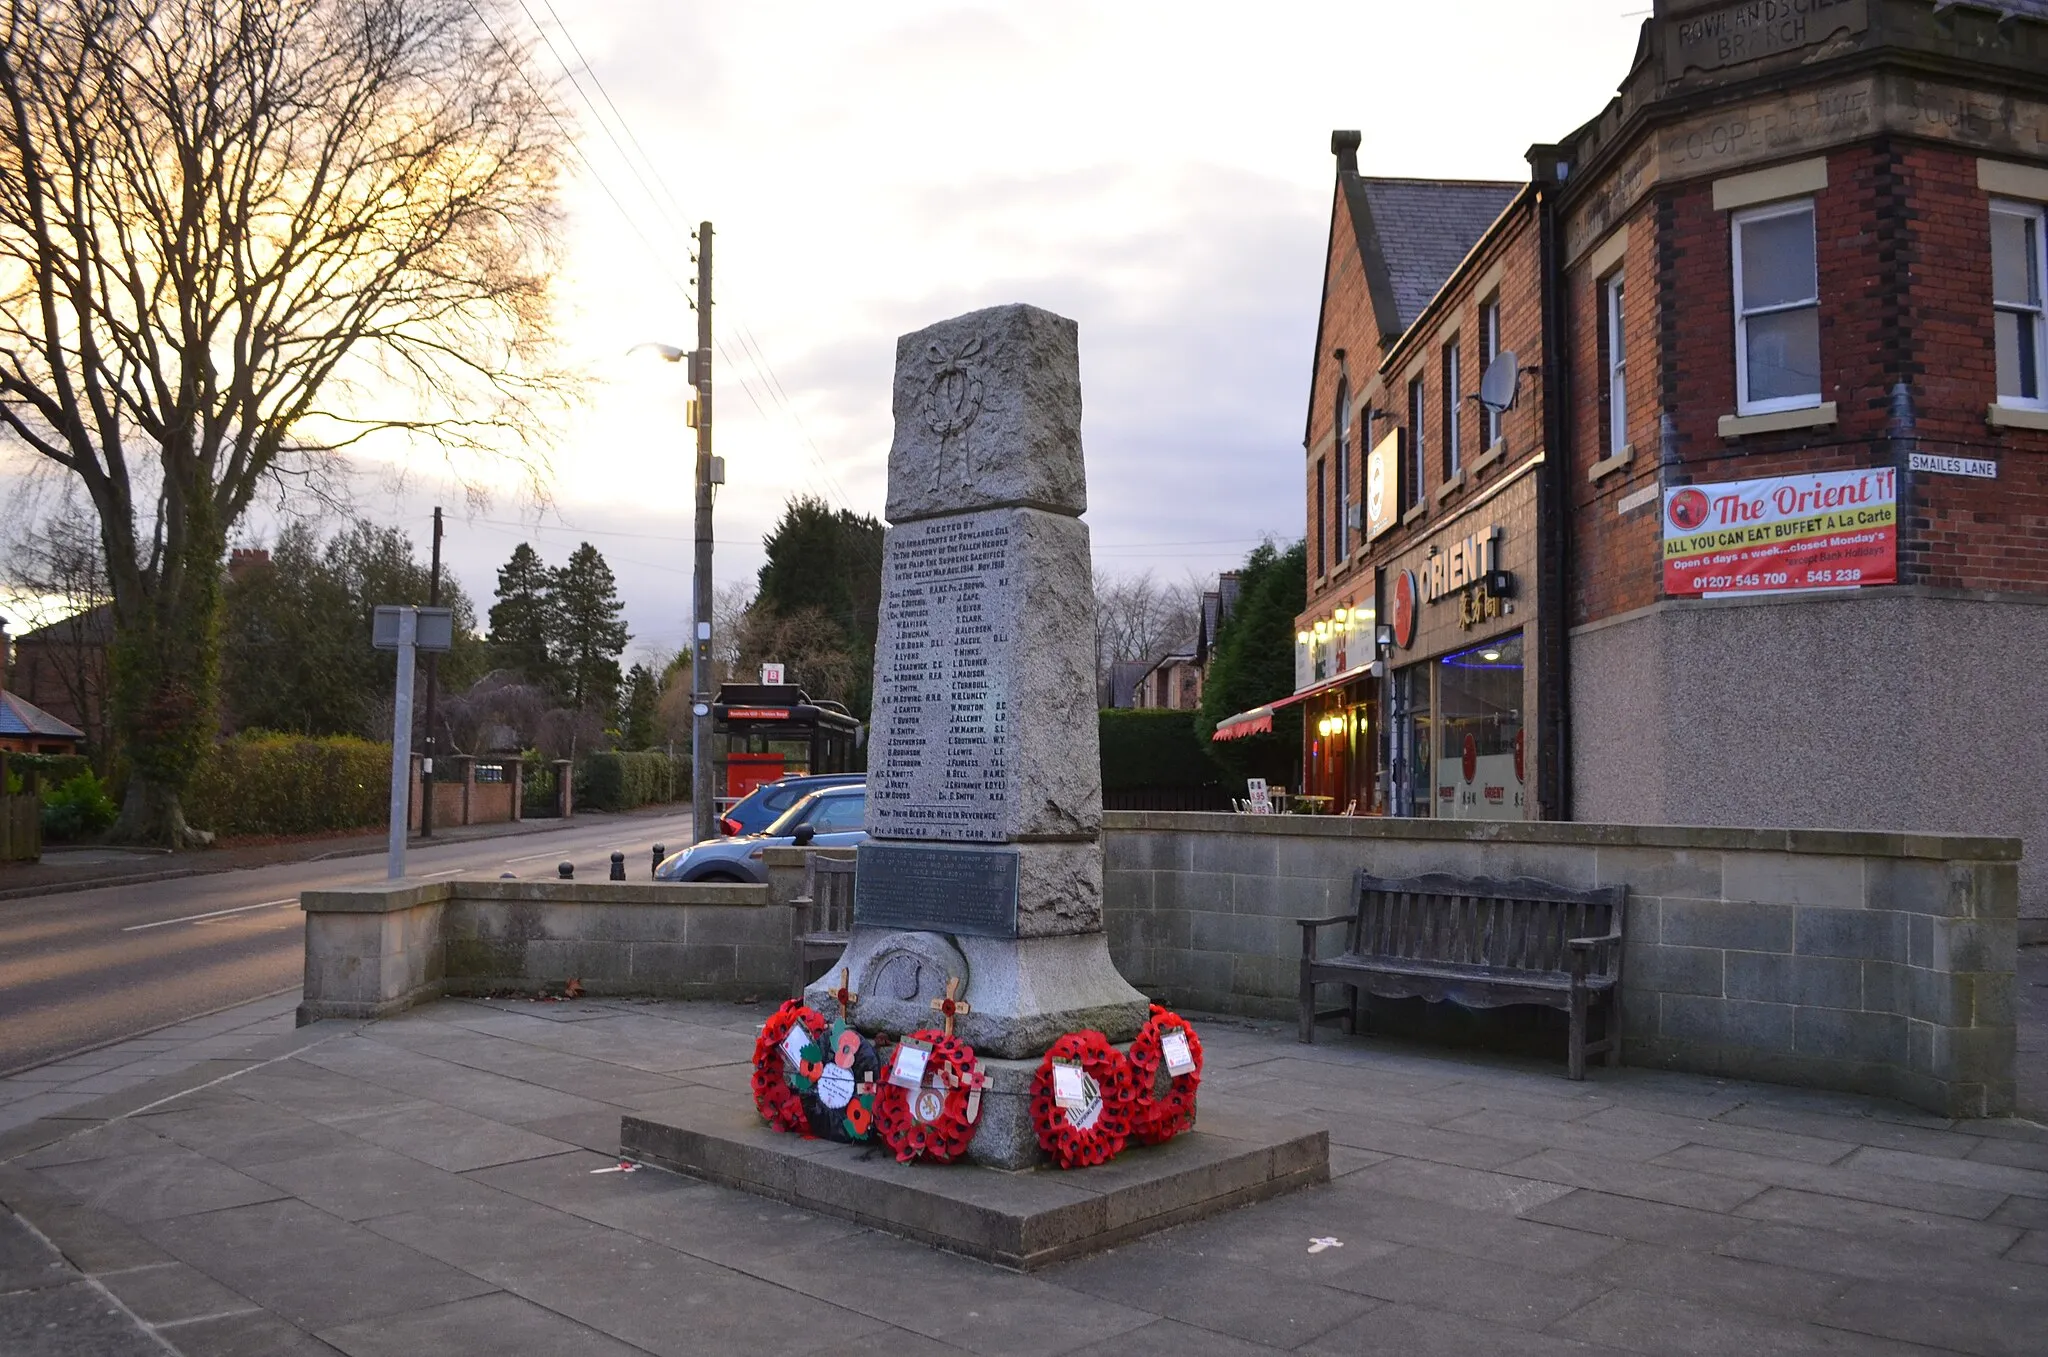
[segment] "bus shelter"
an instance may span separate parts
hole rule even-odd
[[[715,758],[723,786],[721,808],[742,798],[758,786],[787,776],[859,771],[863,725],[838,702],[812,698],[798,685],[730,684],[721,685],[712,707]]]

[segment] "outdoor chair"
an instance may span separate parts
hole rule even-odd
[[[852,857],[835,858],[813,851],[806,859],[804,893],[795,899],[797,932],[794,951],[793,995],[800,998],[811,977],[813,962],[830,962],[841,955],[847,943],[852,920],[856,863]]]

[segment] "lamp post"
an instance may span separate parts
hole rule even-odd
[[[657,343],[636,345],[634,349],[651,349],[667,362],[686,362],[688,381],[696,393],[689,403],[689,424],[696,430],[695,489],[695,549],[692,586],[691,727],[693,842],[711,838],[715,829],[708,653],[712,636],[713,488],[724,481],[722,462],[712,455],[712,224],[701,221],[697,239],[697,346],[694,351]]]

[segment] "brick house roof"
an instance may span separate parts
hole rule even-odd
[[[1346,174],[1347,188],[1355,187],[1351,206],[1362,258],[1383,267],[1395,314],[1379,318],[1387,333],[1405,332],[1488,228],[1508,206],[1522,186],[1514,182],[1377,178]]]

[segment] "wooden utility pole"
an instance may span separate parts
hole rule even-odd
[[[712,741],[709,651],[712,639],[713,493],[712,287],[713,229],[710,221],[702,221],[697,236],[697,350],[689,372],[696,390],[695,547],[693,582],[692,675],[692,799],[695,840],[700,841],[716,836],[715,793]]]

